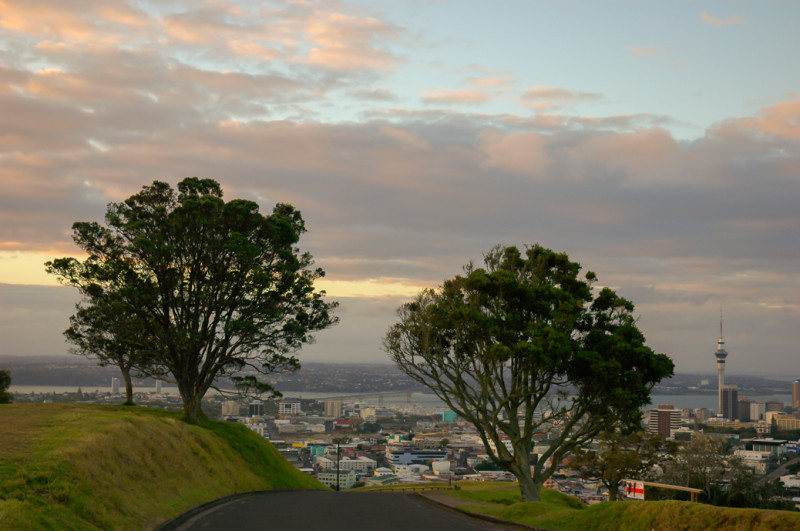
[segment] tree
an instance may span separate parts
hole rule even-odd
[[[295,245],[306,228],[299,211],[287,204],[277,204],[270,215],[261,215],[255,202],[243,200],[223,201],[220,184],[210,179],[188,178],[179,183],[177,192],[166,183],[156,181],[125,201],[108,205],[104,226],[95,222],[80,222],[73,224],[73,239],[89,256],[83,261],[68,256],[46,263],[49,272],[57,275],[62,283],[77,287],[85,297],[82,315],[80,309],[72,321],[78,331],[93,328],[105,338],[90,345],[95,353],[100,349],[110,356],[108,346],[135,358],[131,366],[146,375],[161,376],[169,372],[177,385],[183,401],[184,417],[191,422],[200,422],[202,398],[221,376],[230,377],[239,392],[255,393],[276,392],[261,376],[275,372],[296,370],[300,365],[294,354],[302,345],[313,340],[313,333],[337,322],[332,312],[337,303],[324,301],[324,292],[314,290],[314,281],[325,273],[320,269],[310,269],[312,259],[309,253],[300,253]]]
[[[427,289],[398,310],[399,322],[389,329],[383,346],[403,372],[428,387],[455,412],[475,425],[488,454],[497,465],[517,476],[523,501],[538,501],[542,483],[551,476],[563,457],[601,432],[618,426],[627,431],[641,425],[640,407],[648,403],[652,385],[673,373],[673,362],[665,355],[655,353],[648,347],[632,316],[634,305],[606,287],[594,293],[591,287],[597,276],[590,271],[580,280],[580,265],[570,261],[566,255],[535,245],[521,253],[516,247],[496,247],[484,257],[485,269],[468,264],[463,274],[445,282],[439,290]],[[532,438],[535,432],[549,432],[554,440],[535,465],[531,466]]]
[[[569,467],[577,471],[586,479],[596,479],[602,482],[609,492],[609,500],[614,501],[619,498],[619,487],[622,480],[630,478],[645,480],[653,468],[659,461],[659,453],[667,443],[657,434],[649,434],[642,431],[638,431],[628,434],[617,431],[604,431],[598,437],[600,448],[596,451],[586,451],[580,454],[570,463]]]
[[[10,386],[11,382],[11,376],[9,371],[5,370],[0,370],[0,404],[5,404],[13,402],[13,395],[7,391]]]
[[[671,456],[659,463],[663,469],[662,481],[671,484],[701,489],[700,500],[713,505],[735,507],[745,507],[766,509],[793,510],[793,503],[781,498],[782,485],[757,479],[754,472],[746,466],[740,458],[733,454],[727,443],[704,434],[695,434],[692,439],[686,442]],[[678,497],[683,494],[672,491],[657,491],[660,497]]]
[[[74,353],[97,359],[101,366],[112,364],[119,368],[125,385],[126,399],[124,405],[134,405],[131,372],[137,367],[141,367],[153,375],[157,371],[148,358],[148,346],[145,341],[147,329],[139,323],[136,317],[125,311],[126,306],[116,292],[94,290],[90,304],[76,304],[77,312],[70,317],[70,326],[64,333],[67,339],[75,345]]]

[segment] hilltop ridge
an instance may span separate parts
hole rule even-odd
[[[0,406],[0,485],[0,529],[148,529],[200,504],[225,496],[248,491],[275,489],[320,489],[325,487],[289,464],[271,444],[240,424],[207,421],[203,426],[191,426],[180,421],[176,414],[151,408],[76,404],[12,404]]]

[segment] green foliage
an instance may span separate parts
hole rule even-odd
[[[399,322],[388,331],[383,344],[390,357],[406,374],[429,388],[461,417],[473,423],[494,462],[517,476],[524,499],[537,500],[539,488],[567,453],[579,447],[601,431],[619,427],[628,432],[641,424],[640,408],[647,403],[653,385],[673,373],[673,363],[666,355],[654,353],[645,343],[644,337],[637,327],[631,303],[608,288],[592,291],[596,275],[589,271],[580,279],[580,266],[565,255],[534,245],[521,252],[515,247],[496,247],[484,257],[485,268],[466,265],[465,274],[446,281],[439,290],[426,290],[398,310]],[[551,431],[554,441],[530,472],[531,439],[535,431]],[[512,443],[509,451],[503,442],[506,437]]]
[[[228,376],[242,392],[265,393],[274,389],[259,376],[299,368],[294,352],[313,339],[313,333],[337,322],[332,312],[337,304],[324,301],[324,292],[314,291],[314,281],[325,273],[320,269],[312,269],[312,257],[295,247],[306,227],[299,211],[286,204],[277,204],[270,215],[262,215],[254,202],[242,200],[223,201],[220,184],[210,179],[186,178],[174,190],[166,183],[155,181],[123,202],[109,204],[104,225],[92,221],[73,224],[73,239],[88,255],[88,259],[60,258],[46,264],[48,272],[57,275],[62,283],[77,287],[85,299],[66,334],[84,354],[103,356],[117,363],[118,354],[138,372],[159,378],[168,375],[178,384],[187,420],[200,422],[200,400],[219,377]]]
[[[7,404],[13,402],[13,396],[8,390],[11,384],[11,376],[9,371],[5,370],[0,370],[0,404]]]
[[[569,464],[569,468],[577,471],[586,479],[599,479],[608,490],[611,502],[618,499],[620,482],[624,479],[629,478],[645,479],[650,470],[660,459],[660,453],[669,446],[669,442],[664,440],[657,434],[651,434],[641,431],[625,434],[618,431],[600,433],[597,441],[601,447],[596,451],[585,451],[579,455]]]
[[[587,506],[576,498],[548,489],[542,489],[540,502],[520,502],[519,495],[507,487],[503,488],[495,484],[465,485],[462,490],[448,491],[446,495],[465,501],[458,509],[469,512],[478,513],[540,529],[550,529],[556,531],[584,531],[588,529],[606,531],[626,530],[631,531],[648,531],[652,529],[663,531],[723,529],[792,530],[800,528],[800,513],[787,511],[723,508],[703,504],[678,501],[640,502],[625,501]],[[512,494],[517,495],[515,503]]]
[[[175,414],[156,409],[68,404],[15,404],[4,408],[0,437],[5,442],[0,451],[0,529],[136,529],[151,528],[197,505],[235,493],[266,489],[325,488],[312,478],[296,470],[268,443],[242,425],[220,422],[191,426],[179,421]]]

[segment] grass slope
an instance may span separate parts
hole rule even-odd
[[[203,427],[186,425],[173,413],[150,408],[72,404],[11,404],[0,406],[0,529],[148,529],[200,504],[231,494],[265,489],[316,489],[325,487],[289,464],[274,447],[240,424],[208,421]]]
[[[516,485],[491,483],[483,486],[466,484],[463,490],[452,492],[448,491],[448,495],[464,500],[465,505],[458,507],[465,511],[479,513],[539,528],[561,531],[583,531],[590,529],[599,531],[636,530],[659,530],[663,531],[680,530],[795,530],[800,529],[800,513],[792,511],[780,511],[727,508],[695,503],[672,501],[650,502],[609,502],[586,507],[575,498],[547,489],[542,489],[542,502],[522,502]]]

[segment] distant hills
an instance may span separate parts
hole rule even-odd
[[[396,391],[401,392],[421,391],[425,389],[391,364],[337,363],[305,362],[297,373],[272,376],[270,380],[279,390],[287,392],[355,392],[359,393]],[[112,377],[119,377],[119,370],[115,367],[100,367],[94,361],[78,356],[39,357],[33,358],[6,356],[0,358],[0,368],[12,370],[12,385],[110,387]],[[710,374],[678,374],[671,378],[663,381],[655,388],[654,393],[670,394],[717,393],[717,373]],[[785,394],[791,393],[791,381],[755,376],[726,374],[726,384],[739,386],[740,393],[753,395],[774,393]],[[134,380],[134,386],[154,386],[153,380],[139,378]]]

